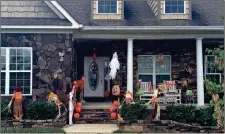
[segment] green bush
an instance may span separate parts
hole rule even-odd
[[[57,107],[55,103],[43,102],[35,102],[28,105],[27,112],[26,110],[28,118],[31,119],[39,120],[46,119],[52,119],[56,117],[58,113],[58,111]]]
[[[138,102],[134,103],[136,104],[126,104],[122,105],[121,113],[121,117],[122,116],[124,120],[134,121],[137,120],[141,120],[145,119],[148,115],[148,113],[147,106],[141,104],[145,103],[142,101]]]
[[[3,110],[4,110],[4,111],[1,111],[1,116],[2,120],[3,118],[7,118],[9,115],[8,110],[5,110],[4,109],[6,108],[9,103],[9,101],[1,101],[1,110]]]
[[[168,105],[166,108],[166,112],[168,116],[169,119],[172,120],[184,123],[190,123],[194,121],[195,119],[195,107],[193,106],[179,105],[177,106],[173,105]]]
[[[211,107],[207,107],[209,108],[199,109],[201,110],[196,110],[195,114],[196,116],[196,122],[200,124],[202,126],[214,126],[216,125],[216,121],[214,120],[212,115],[213,113],[213,108]]]

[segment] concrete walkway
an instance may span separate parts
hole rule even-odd
[[[63,130],[67,133],[75,132],[78,133],[86,132],[87,133],[112,133],[114,131],[119,129],[117,125],[118,124],[74,124],[74,125],[63,128]]]

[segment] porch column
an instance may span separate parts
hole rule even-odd
[[[203,106],[204,104],[204,88],[203,73],[203,55],[202,42],[202,38],[197,38],[196,41],[196,54],[197,70],[197,105],[199,106]]]
[[[130,91],[133,95],[133,39],[128,39],[127,52],[127,91]]]

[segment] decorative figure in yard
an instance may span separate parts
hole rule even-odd
[[[153,119],[158,120],[160,119],[160,107],[158,101],[158,97],[159,91],[158,93],[159,90],[157,85],[156,88],[153,90],[154,94],[153,98],[148,102],[144,105],[150,105],[148,104],[153,103],[154,107],[154,113],[151,115],[153,115]]]
[[[10,109],[13,102],[14,100],[13,109],[13,116],[15,120],[19,120],[22,119],[23,114],[22,107],[22,99],[23,99],[21,91],[22,91],[22,88],[18,86],[14,89],[14,93],[10,102],[7,107],[9,109]]]
[[[128,104],[134,104],[135,103],[132,98],[132,93],[128,91],[125,96],[125,98],[123,102],[123,103]]]
[[[116,101],[120,102],[120,97],[119,99],[120,93],[120,89],[119,85],[114,85],[112,88],[112,95],[118,99],[112,99],[114,100],[118,100]]]
[[[60,101],[57,95],[52,92],[50,92],[48,96],[48,102],[53,102],[57,105],[58,111],[59,112],[55,120],[56,121],[62,116],[61,109],[63,106],[65,109],[65,113],[67,113],[67,109],[65,105]]]
[[[109,64],[110,70],[110,74],[109,72],[110,79],[115,79],[116,75],[118,69],[119,71],[120,66],[120,62],[119,64],[117,52],[116,51],[113,55],[113,57],[110,63]]]
[[[76,105],[76,88],[75,90],[76,85],[75,84],[77,83],[73,83],[73,86],[72,90],[69,94],[69,125],[72,125],[73,124],[72,120],[72,116],[74,112],[74,105]],[[74,118],[79,116],[76,115],[76,117],[74,114]]]

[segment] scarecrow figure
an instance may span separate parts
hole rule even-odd
[[[14,100],[13,109],[13,116],[15,120],[19,120],[22,119],[23,114],[22,107],[22,99],[23,99],[21,91],[22,91],[22,88],[18,86],[14,89],[14,93],[9,104],[8,105],[5,109],[0,112],[2,112],[8,109],[8,112],[10,112],[11,106]]]
[[[158,120],[160,119],[160,107],[158,101],[158,97],[159,91],[158,93],[159,90],[157,85],[155,90],[154,88],[154,92],[153,90],[154,94],[153,98],[150,100],[150,101],[145,104],[145,105],[149,105],[152,101],[154,107],[154,111],[152,115],[153,117],[153,119]]]
[[[117,52],[116,51],[113,55],[113,57],[110,63],[109,64],[110,70],[110,74],[109,72],[110,79],[115,79],[116,75],[118,69],[119,71],[120,66],[120,62],[119,64]]]

